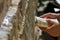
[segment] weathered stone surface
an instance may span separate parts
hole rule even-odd
[[[34,18],[36,12],[36,8],[37,4],[36,6],[36,0],[21,0],[18,6],[18,9],[16,13],[16,16],[14,16],[13,21],[13,28],[11,32],[9,40],[36,40],[35,37],[35,32],[34,34],[35,26],[34,28],[35,23],[34,25],[35,19],[34,20],[35,16]]]
[[[12,28],[12,23],[11,22],[13,17],[14,16],[17,10],[18,7],[17,7],[17,5],[13,5],[16,4],[17,1],[16,2],[14,2],[14,4],[11,5],[10,3],[11,3],[11,1],[13,1],[13,0],[1,0],[0,3],[3,4],[1,5],[0,8],[2,7],[3,9],[0,9],[1,11],[0,11],[0,23],[1,23],[1,27],[0,27],[0,40],[8,40],[8,35],[9,35]],[[3,6],[2,5],[3,5]]]
[[[1,40],[36,40],[36,37],[35,37],[35,27],[34,26],[35,25],[34,22],[35,22],[35,19],[34,19],[35,17],[34,17],[36,12],[36,6],[38,5],[36,4],[37,0],[11,0],[12,2],[11,2],[11,5],[8,7],[8,10],[6,11],[6,14],[4,14],[3,18],[5,19],[3,21],[1,26],[1,30],[0,30],[1,33],[0,34],[1,36],[0,38]],[[10,34],[9,37],[8,34]],[[3,13],[5,13],[5,11]],[[2,34],[4,34],[3,36]],[[17,13],[15,14],[15,13]],[[14,24],[12,25],[12,24]],[[7,0],[8,1],[8,0]],[[20,2],[20,3],[19,3]],[[8,3],[7,3],[8,4]],[[18,5],[19,4],[19,5]],[[18,8],[18,9],[17,8]],[[4,16],[5,16],[5,17]],[[11,30],[12,29],[12,30]]]
[[[11,0],[0,0],[0,26],[2,22],[4,18],[4,16],[5,16],[9,6],[10,6],[10,4]]]

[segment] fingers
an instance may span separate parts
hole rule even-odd
[[[46,18],[50,15],[49,14],[45,14],[40,16],[42,18]]]
[[[51,26],[55,23],[49,19],[46,20],[48,24],[48,26]]]
[[[56,24],[53,24],[53,25],[46,29],[45,31],[51,35],[52,36],[57,36],[58,34],[58,28]]]
[[[49,13],[39,16],[42,18],[49,18],[47,19],[52,18],[56,18],[58,14],[54,13]]]
[[[40,29],[46,32],[47,30],[55,26],[55,22],[54,22],[49,19],[46,20],[48,24],[48,27],[42,28],[44,27],[40,27]]]
[[[52,23],[49,27],[46,28],[45,32],[49,33],[51,36],[57,36],[58,33],[59,23],[54,22],[50,20],[47,20],[47,21],[49,24]]]

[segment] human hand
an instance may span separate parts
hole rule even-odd
[[[40,16],[42,18],[47,18],[49,19],[52,18],[50,19],[57,18],[59,14],[53,13],[47,13]]]
[[[46,32],[52,36],[57,37],[55,36],[59,36],[58,32],[59,34],[59,29],[60,27],[58,22],[50,21],[52,20],[47,20],[49,26],[45,28],[40,27],[41,30]]]

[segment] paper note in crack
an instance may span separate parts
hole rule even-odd
[[[49,26],[47,20],[46,22],[47,19],[45,18],[35,17],[36,21],[35,24],[40,27],[48,27]],[[55,22],[58,23],[58,20],[56,19],[48,19]]]

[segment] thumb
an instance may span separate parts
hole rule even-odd
[[[48,26],[51,26],[55,23],[49,19],[46,20],[48,24]]]

